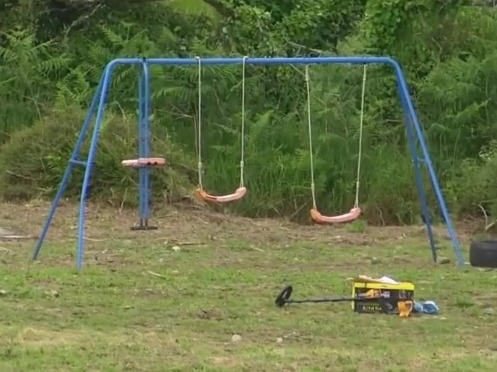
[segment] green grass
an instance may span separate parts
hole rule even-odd
[[[497,362],[497,309],[496,272],[470,268],[459,269],[453,264],[433,267],[426,239],[418,228],[366,228],[360,232],[328,227],[300,227],[273,221],[252,221],[202,213],[163,213],[158,217],[159,231],[138,233],[127,230],[134,218],[121,215],[117,211],[91,210],[90,216],[85,270],[78,274],[74,268],[75,241],[74,217],[70,209],[62,206],[62,220],[57,220],[40,259],[27,267],[34,242],[0,242],[0,284],[1,296],[0,371],[355,371],[493,371]],[[274,307],[274,298],[285,283],[293,283],[295,297],[350,294],[348,278],[357,274],[390,276],[415,282],[417,299],[432,299],[441,307],[440,315],[404,319],[391,315],[361,315],[352,312],[349,304],[294,305],[281,309]],[[11,226],[31,221],[28,232],[37,232],[46,208],[2,206],[4,222]],[[454,257],[442,236],[442,255]],[[231,341],[234,334],[242,336],[240,342]]]

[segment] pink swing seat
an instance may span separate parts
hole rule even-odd
[[[226,195],[217,196],[209,194],[201,188],[198,188],[196,191],[197,196],[201,199],[207,202],[218,203],[227,203],[231,202],[236,201],[244,197],[247,191],[246,187],[238,187],[234,193]]]
[[[326,216],[321,214],[318,210],[314,208],[310,210],[310,214],[313,221],[317,223],[326,224],[345,223],[355,221],[361,214],[361,209],[358,207],[354,207],[347,213],[341,215],[333,216]]]

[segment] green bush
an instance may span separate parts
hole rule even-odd
[[[456,181],[455,190],[456,203],[458,214],[463,215],[480,215],[497,216],[497,141],[492,141],[480,154],[480,159],[469,159],[461,163],[458,171],[455,177]]]
[[[128,2],[113,1],[88,13],[86,6],[56,5],[65,11],[58,14],[51,3],[38,0],[33,7],[9,5],[0,17],[7,26],[0,38],[0,140],[0,152],[0,197],[7,200],[53,197],[71,155],[84,116],[103,69],[111,59],[132,56],[155,57],[231,56],[362,55],[370,53],[392,55],[402,63],[446,200],[454,217],[481,214],[481,206],[489,213],[497,213],[496,181],[497,161],[491,150],[497,131],[494,121],[497,111],[497,44],[494,35],[497,24],[497,13],[483,7],[461,6],[459,1],[443,6],[434,1],[424,7],[397,1],[343,1],[309,0],[307,6],[293,0],[284,5],[228,0],[213,7],[202,0],[179,2],[146,2],[137,7]],[[303,65],[246,66],[246,115],[245,160],[247,197],[225,208],[247,216],[283,216],[307,222],[311,204],[309,140],[307,130],[307,103]],[[395,80],[390,68],[371,66],[368,70],[360,201],[366,219],[372,223],[407,223],[419,221],[420,207]],[[314,164],[318,206],[324,214],[335,214],[347,211],[354,203],[358,145],[362,66],[311,66]],[[153,155],[165,156],[170,164],[163,169],[152,170],[155,202],[173,201],[189,196],[197,178],[194,129],[199,112],[197,90],[198,66],[151,67]],[[229,193],[238,186],[241,130],[241,65],[203,66],[202,79],[203,155],[205,188],[211,193]],[[91,187],[91,197],[115,204],[136,204],[137,172],[120,166],[121,160],[137,154],[137,83],[139,66],[120,66],[113,73]],[[76,199],[80,194],[82,168],[76,168],[66,195]],[[434,218],[439,217],[436,198],[428,187],[429,202]],[[314,32],[319,24],[328,24],[326,31]],[[426,186],[430,184],[423,169]]]
[[[9,142],[0,147],[0,167],[3,171],[0,175],[0,196],[5,200],[25,200],[33,198],[53,197],[57,189],[74,148],[84,119],[85,113],[77,109],[70,109],[62,113],[55,113],[32,126],[14,133]],[[136,120],[122,116],[109,116],[102,124],[94,170],[92,174],[91,193],[92,197],[113,203],[135,204],[138,186],[137,172],[121,166],[121,160],[137,157],[137,130]],[[192,187],[191,177],[194,163],[180,148],[169,141],[161,127],[154,129],[156,135],[151,142],[154,155],[165,157],[169,164],[164,168],[153,170],[151,179],[155,197],[160,201],[174,201],[189,195]],[[84,168],[75,167],[66,193],[67,197],[76,197],[80,195]],[[86,159],[89,144],[86,140],[80,159]]]

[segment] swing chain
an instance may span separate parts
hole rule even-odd
[[[359,144],[356,183],[356,188],[354,208],[359,208],[360,177],[361,173],[362,150],[364,119],[365,96],[367,76],[367,65],[364,63],[363,71],[360,114],[359,135]],[[313,152],[312,130],[311,107],[310,77],[309,69],[309,65],[305,65],[305,76],[307,92],[307,116],[309,139],[309,147],[310,155],[309,153],[311,173],[311,189],[313,208],[317,209],[315,185],[314,165]]]
[[[313,209],[317,209],[316,193],[315,188],[314,162],[313,155],[312,127],[311,110],[311,99],[310,82],[309,65],[305,65],[305,76],[307,95],[307,116],[309,139],[309,153],[311,173],[311,191],[312,197]]]
[[[240,172],[240,187],[244,187],[244,171],[245,143],[245,96],[246,90],[245,86],[246,80],[246,60],[249,56],[244,56],[242,62],[242,108],[241,131],[241,149]]]
[[[362,153],[363,132],[364,122],[364,117],[365,97],[367,74],[367,65],[364,63],[363,70],[362,88],[361,95],[360,117],[359,136],[357,172],[356,189],[355,202],[354,207],[357,208],[359,207],[359,194],[360,188]]]
[[[202,173],[203,169],[202,156],[202,107],[201,109],[202,101],[202,64],[200,56],[195,57],[198,61],[198,116],[197,120],[198,124],[198,136],[197,140],[198,162],[197,166],[198,168],[198,184],[199,188],[203,189]],[[244,56],[242,62],[242,108],[241,131],[241,149],[240,172],[240,188],[244,187],[244,174],[245,142],[245,100],[246,90],[245,86],[246,80],[246,61],[249,56]]]
[[[202,124],[202,113],[201,115],[202,109],[201,107],[202,103],[202,65],[201,58],[198,56],[194,57],[198,60],[198,120],[197,118],[198,126],[197,146],[198,156],[198,165],[197,163],[198,171],[198,184],[199,188],[203,189],[202,174],[203,169],[202,160],[202,138],[201,134]]]

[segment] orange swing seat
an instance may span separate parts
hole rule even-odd
[[[344,223],[351,222],[357,219],[361,214],[361,208],[357,207],[353,207],[349,212],[341,215],[333,216],[327,216],[323,215],[316,209],[311,209],[310,212],[311,217],[316,223],[329,224],[340,223]]]
[[[235,190],[235,192],[231,194],[217,196],[209,194],[204,190],[202,188],[198,188],[196,191],[197,196],[201,199],[207,202],[218,203],[227,203],[231,202],[236,201],[244,197],[247,191],[246,187],[240,187]]]

